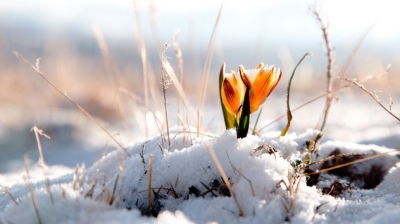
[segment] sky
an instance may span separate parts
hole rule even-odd
[[[376,0],[368,1],[355,0],[351,1],[339,0],[316,1],[306,0],[299,1],[295,0],[277,1],[236,0],[238,1],[224,1],[222,13],[217,31],[216,46],[216,64],[220,65],[220,61],[228,62],[227,70],[237,69],[228,65],[243,64],[248,67],[260,63],[260,58],[278,66],[285,66],[281,59],[289,54],[290,61],[285,64],[292,70],[294,66],[294,61],[298,61],[306,52],[314,52],[314,66],[325,63],[322,35],[319,23],[309,9],[310,4],[315,4],[328,26],[331,41],[339,64],[343,62],[363,34],[372,27],[363,44],[368,51],[360,54],[376,59],[382,60],[381,68],[395,61],[400,61],[400,30],[396,23],[400,18],[397,10],[400,3],[390,0],[380,1]],[[112,41],[124,45],[136,46],[138,35],[138,25],[133,3],[135,3],[139,16],[140,26],[151,55],[156,55],[155,43],[161,45],[165,42],[173,39],[175,32],[180,31],[179,39],[184,56],[199,50],[204,55],[208,45],[222,1],[205,0],[201,1],[174,0],[170,1],[153,0],[139,1],[113,1],[109,0],[97,1],[92,0],[76,1],[51,1],[47,0],[31,1],[4,1],[0,3],[0,14],[1,24],[15,29],[34,29],[40,27],[50,32],[65,32],[69,35],[85,35],[93,38],[93,28],[98,27],[108,43]],[[155,26],[151,21],[155,18]]]
[[[77,26],[93,25],[97,24],[104,27],[104,32],[110,35],[123,36],[133,18],[133,1],[112,1],[108,0],[98,1],[91,0],[77,1],[51,1],[47,0],[31,1],[4,1],[0,3],[0,12],[4,15],[15,15],[14,19],[33,18],[42,23],[52,26],[61,26],[67,24],[73,24]],[[225,37],[239,36],[243,32],[247,35],[255,35],[262,30],[267,30],[272,34],[278,30],[283,30],[288,34],[294,30],[308,30],[310,26],[314,27],[315,23],[307,24],[303,20],[314,20],[308,11],[308,5],[315,2],[310,0],[298,1],[293,0],[281,1],[274,0],[268,1],[259,1],[251,0],[247,1],[239,0],[237,1],[225,1],[221,21],[220,36]],[[337,1],[327,0],[316,3],[329,20],[329,26],[332,32],[340,34],[343,39],[350,33],[362,33],[368,27],[375,23],[374,29],[371,33],[372,38],[378,41],[399,37],[400,32],[395,23],[400,20],[400,16],[397,12],[398,1],[388,0],[381,1],[375,0],[369,1],[355,0],[349,1],[341,0]],[[154,0],[150,1],[135,1],[143,21],[147,19],[149,6],[153,4],[158,20],[158,27],[163,38],[168,36],[166,30],[175,30],[179,28],[186,29],[191,20],[201,20],[201,24],[196,25],[197,29],[203,27],[209,28],[208,23],[213,24],[222,2],[209,0],[201,1],[193,1],[175,0],[169,1]],[[302,32],[303,37],[308,36],[307,32]],[[288,25],[292,29],[285,29]],[[172,17],[176,18],[172,22]]]

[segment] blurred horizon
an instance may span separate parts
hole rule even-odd
[[[167,40],[171,45],[166,52],[172,66],[178,75],[178,66],[172,41],[178,29],[183,61],[183,86],[192,103],[196,107],[200,79],[207,50],[222,1],[194,1],[174,0],[166,2],[161,0],[135,1],[88,0],[82,1],[52,1],[48,0],[32,1],[17,0],[0,3],[0,118],[0,152],[20,161],[23,153],[36,150],[36,141],[29,129],[35,124],[53,138],[52,142],[43,144],[49,148],[85,148],[85,150],[76,150],[70,156],[93,150],[103,150],[109,139],[103,134],[100,138],[98,129],[71,104],[52,88],[26,64],[11,52],[17,51],[33,64],[37,58],[41,58],[41,71],[68,95],[111,129],[121,134],[121,139],[133,141],[144,138],[142,123],[150,114],[145,114],[142,61],[138,47],[139,29],[142,33],[148,59],[148,73],[155,79],[150,81],[157,91],[156,95],[161,93],[161,63],[159,57],[162,46]],[[221,118],[217,86],[218,71],[224,61],[227,65],[227,71],[237,71],[240,64],[247,68],[254,68],[260,61],[283,69],[283,76],[279,85],[266,104],[274,109],[263,112],[263,118],[268,121],[285,113],[285,100],[287,82],[296,64],[306,52],[312,52],[313,56],[306,59],[299,68],[292,87],[292,100],[297,106],[325,92],[327,61],[321,28],[315,16],[308,8],[313,2],[328,26],[331,44],[334,48],[334,74],[337,74],[365,32],[372,27],[350,64],[345,77],[360,79],[369,75],[382,74],[387,66],[392,65],[388,75],[364,84],[367,88],[379,95],[385,105],[389,105],[389,95],[394,102],[393,111],[399,113],[400,91],[398,87],[400,83],[400,28],[396,25],[400,18],[396,1],[327,0],[314,2],[310,0],[266,1],[235,1],[225,1],[217,30],[205,108],[209,114],[204,126],[210,125],[213,131],[223,129],[221,122],[213,126],[213,118]],[[394,120],[363,92],[352,87],[337,94],[343,98],[337,105],[339,115],[346,106],[341,105],[347,98],[355,111],[342,121],[340,115],[330,120],[332,127],[343,127],[351,120],[350,115],[364,113],[362,103],[371,105],[370,114],[382,116],[382,125],[394,124]],[[317,113],[313,118],[295,120],[292,131],[301,131],[305,128],[314,128],[322,111],[324,100],[320,100],[318,106],[309,106],[309,112],[303,112],[303,116]],[[173,112],[171,116],[176,122],[176,91],[172,85],[167,92],[169,98],[168,105]],[[110,55],[105,61],[93,30],[99,30]],[[149,97],[149,111],[162,111],[162,99]],[[339,137],[345,140],[360,140],[358,136],[353,138],[338,134],[333,128],[330,137]],[[371,118],[359,118],[361,122],[352,126],[366,127]],[[54,151],[53,161],[62,161]],[[286,123],[282,120],[275,128],[280,128]],[[5,164],[9,160],[4,156],[0,162]],[[6,171],[5,165],[0,167],[0,172]]]

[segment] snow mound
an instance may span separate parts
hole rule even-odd
[[[382,221],[393,222],[398,219],[400,185],[397,181],[400,175],[399,169],[395,167],[398,158],[391,154],[358,166],[354,165],[349,172],[355,170],[360,173],[375,165],[382,167],[382,175],[388,173],[375,189],[371,190],[360,189],[361,183],[334,173],[325,173],[318,176],[316,186],[308,186],[306,178],[299,176],[294,167],[298,162],[303,160],[306,152],[306,142],[310,140],[315,133],[312,129],[300,135],[293,133],[281,137],[279,132],[268,132],[261,136],[249,136],[243,139],[237,139],[235,131],[225,131],[217,135],[210,134],[190,135],[174,128],[170,135],[172,141],[169,148],[166,137],[157,137],[148,141],[130,145],[126,153],[122,150],[109,153],[88,169],[51,178],[51,196],[47,191],[44,181],[31,183],[35,190],[32,197],[26,185],[16,184],[8,188],[17,201],[17,206],[5,192],[0,192],[0,221],[4,223],[38,223],[36,208],[42,223],[205,223],[209,222],[226,223],[281,223],[285,222],[300,223],[331,223],[344,222],[377,223]],[[372,150],[376,153],[389,151],[387,149],[372,145],[351,144],[343,142],[330,141],[320,145],[320,158],[325,158],[337,149],[344,153],[352,153],[367,154]],[[210,146],[214,151],[231,184],[237,199],[236,203],[211,157],[206,145]],[[348,182],[349,188],[341,191],[336,195],[323,194],[323,187],[332,187],[335,180],[341,183]],[[151,197],[152,209],[149,208],[148,191],[149,185],[150,156],[152,159]],[[323,165],[319,164],[312,167],[319,170]],[[33,205],[32,198],[36,199],[37,206]],[[240,216],[239,208],[243,210],[244,216]]]

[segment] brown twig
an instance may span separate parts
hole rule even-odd
[[[322,30],[327,52],[326,51],[328,61],[327,72],[327,98],[324,110],[324,113],[322,123],[319,129],[322,133],[323,132],[326,124],[331,104],[332,104],[333,96],[332,90],[333,86],[332,75],[333,77],[333,65],[334,61],[333,54],[333,50],[330,41],[328,33],[328,28],[322,18],[315,6],[310,6],[310,10],[313,12],[320,24]]]
[[[365,158],[361,159],[346,163],[331,167],[320,170],[316,170],[316,171],[305,175],[309,176],[325,172],[336,169],[347,166],[358,163],[366,161],[373,159],[378,158],[387,154],[398,152],[400,151],[400,149],[394,149],[396,150],[392,150],[382,153],[378,154]]]
[[[39,75],[49,84],[58,92],[62,95],[70,102],[75,105],[78,109],[88,117],[104,132],[122,149],[123,149],[128,156],[130,156],[125,147],[113,137],[109,131],[107,131],[105,127],[89,113],[82,107],[70,98],[67,94],[62,91],[42,73],[39,69],[39,58],[36,62],[36,65],[33,65],[29,62],[18,52],[13,52],[17,57],[21,58],[24,62],[32,67],[36,72]]]
[[[369,91],[360,83],[355,79],[343,78],[341,79],[349,82],[355,85],[372,97],[380,106],[392,116],[399,121],[400,121],[400,118],[394,114],[391,110],[391,108],[393,103],[394,102],[390,101],[389,106],[389,108],[388,108],[382,104],[382,103],[378,96]]]

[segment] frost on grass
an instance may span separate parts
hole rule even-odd
[[[182,133],[176,128],[171,130],[172,145],[168,148],[166,140],[159,137],[143,142],[130,145],[128,151],[131,156],[121,159],[121,151],[115,151],[106,155],[97,163],[85,170],[85,176],[79,181],[78,188],[73,188],[73,173],[51,179],[54,204],[51,203],[43,181],[33,183],[38,204],[39,217],[43,223],[119,223],[134,222],[165,223],[204,223],[213,221],[221,223],[280,223],[288,221],[295,223],[377,222],[382,219],[388,222],[397,220],[400,201],[398,180],[400,172],[394,165],[399,160],[395,155],[389,154],[384,157],[347,167],[348,176],[344,176],[339,173],[324,173],[318,176],[316,186],[307,186],[307,178],[300,178],[292,166],[302,161],[306,152],[306,143],[315,133],[311,130],[299,135],[292,133],[280,138],[280,132],[268,132],[260,137],[250,136],[244,139],[237,139],[235,131],[226,131],[217,135],[208,134],[197,137]],[[0,221],[6,223],[36,223],[37,219],[29,191],[25,185],[18,184],[8,188],[17,199],[18,205],[14,204],[4,192],[0,192]],[[352,144],[334,141],[328,141],[321,145],[320,158],[325,158],[333,153],[353,153],[353,156],[363,156],[389,150],[378,146]],[[236,194],[239,206],[243,209],[245,216],[239,216],[239,211],[208,152],[205,141],[213,148]],[[374,190],[365,190],[365,179],[353,179],[349,174],[359,175],[370,174],[371,167],[380,167],[382,179]],[[153,154],[152,181],[152,210],[149,209],[148,190],[149,158]],[[347,183],[351,186],[332,197],[332,192],[323,192],[324,188],[331,188],[336,181],[343,185]],[[317,164],[310,168],[316,169],[333,164]]]

